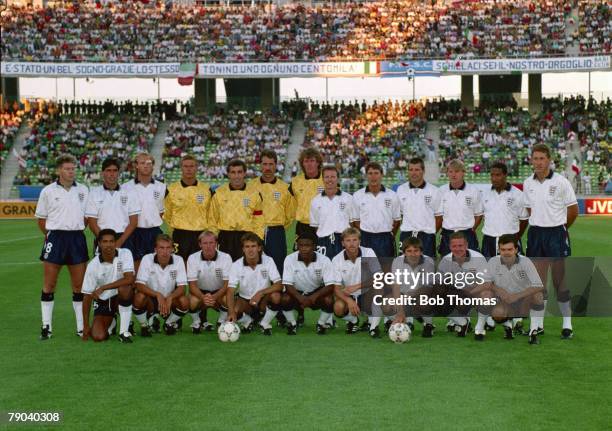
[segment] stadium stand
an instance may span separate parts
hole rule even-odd
[[[196,6],[174,5],[170,2],[131,3],[115,2],[68,3],[64,6],[41,8],[12,6],[2,15],[1,24],[3,37],[2,56],[4,60],[39,61],[83,61],[126,62],[150,60],[163,61],[286,61],[363,60],[428,57],[508,57],[564,54],[566,47],[578,38],[582,52],[610,52],[610,4],[605,0],[579,0],[579,29],[576,35],[566,35],[566,21],[577,0],[517,1],[443,1],[385,0],[361,3],[335,2],[310,6],[300,3],[290,3],[279,6],[264,4],[244,6]]]
[[[12,147],[14,139],[21,124],[24,111],[18,103],[10,104],[6,103],[0,107],[0,165],[5,161]]]

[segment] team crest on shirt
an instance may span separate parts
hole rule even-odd
[[[121,261],[118,261],[117,264],[117,271],[119,274],[123,273],[123,265]]]
[[[158,200],[161,196],[160,192],[158,191],[154,191],[153,195],[155,200]]]
[[[346,208],[346,204],[345,202],[341,202],[339,206],[341,211],[344,211]]]
[[[261,273],[262,278],[268,278],[268,271],[267,269],[263,269],[262,268]]]
[[[507,201],[507,206],[510,207],[514,204],[514,198],[510,197],[508,199],[507,197],[506,203]]]
[[[125,206],[127,204],[128,198],[126,195],[124,195],[120,197],[120,201],[123,206]]]
[[[473,202],[472,197],[470,196],[466,196],[465,198],[465,202],[468,207],[471,207]]]
[[[170,273],[169,273],[172,280],[176,280],[177,276],[177,270],[170,270]]]
[[[432,201],[432,196],[430,195],[425,195],[424,197],[424,201],[426,205],[430,205]]]
[[[198,204],[202,204],[204,200],[204,195],[202,194],[197,194],[196,197],[196,201]]]
[[[553,197],[556,192],[557,188],[556,186],[550,186],[549,189],[549,196]]]
[[[518,273],[519,278],[523,279],[527,278],[527,274],[526,271],[522,270],[519,270]]]
[[[216,268],[215,271],[215,276],[220,279],[221,279],[223,275],[222,270],[221,268]]]
[[[315,275],[317,278],[321,278],[322,276],[322,270],[321,268],[317,268],[316,270],[315,268]]]
[[[386,208],[390,208],[391,207],[391,203],[392,203],[390,198],[386,198],[385,197],[384,202]]]
[[[281,193],[277,191],[273,192],[273,199],[276,201],[280,201],[281,195]]]
[[[85,198],[85,194],[83,192],[79,192],[78,197],[80,202],[83,202]]]
[[[250,198],[243,198],[243,207],[245,207],[245,208],[249,206],[250,202]]]

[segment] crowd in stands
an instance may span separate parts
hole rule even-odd
[[[252,169],[259,164],[259,153],[264,149],[273,149],[280,159],[277,167],[279,175],[283,173],[285,168],[284,163],[290,138],[291,120],[284,113],[272,112],[243,112],[219,107],[213,114],[207,114],[186,116],[170,123],[165,143],[162,174],[166,180],[177,180],[180,175],[180,158],[187,153],[193,154],[199,161],[200,176],[209,181],[225,180],[226,165],[229,160],[237,157],[245,161],[248,167],[247,177],[251,178],[259,174]]]
[[[4,60],[41,61],[86,61],[127,62],[148,60],[167,61],[305,61],[385,59],[428,57],[507,57],[563,54],[568,45],[580,41],[582,51],[610,53],[610,5],[608,0],[573,0],[457,1],[382,0],[363,2],[333,2],[309,6],[301,2],[276,5],[268,3],[242,6],[181,6],[166,2],[66,2],[65,6],[41,8],[12,6],[2,14],[1,23],[3,39],[1,54]],[[566,36],[566,22],[578,2],[580,34]]]
[[[11,149],[18,130],[21,124],[24,112],[22,107],[19,103],[15,102],[11,104],[7,103],[0,105],[0,167],[7,157]]]
[[[79,162],[77,180],[89,183],[99,182],[100,163],[107,157],[114,156],[126,162],[122,180],[127,180],[131,174],[130,163],[136,153],[149,150],[158,127],[158,116],[139,112],[130,113],[125,111],[119,112],[126,105],[109,102],[103,104],[104,108],[100,113],[97,106],[83,102],[76,104],[86,111],[74,112],[71,107],[66,113],[66,104],[47,103],[39,108],[31,121],[31,133],[19,155],[21,167],[15,181],[15,185],[47,184],[54,180],[54,161],[59,154],[68,152],[76,157]]]
[[[73,101],[61,101],[56,104],[56,108],[59,114],[84,115],[97,115],[120,114],[150,116],[154,115],[160,119],[173,120],[184,114],[189,114],[191,111],[191,106],[189,102],[159,100],[149,101],[112,101],[108,100],[104,101]]]
[[[426,126],[425,111],[420,103],[398,102],[390,101],[368,105],[356,101],[351,104],[319,104],[313,103],[305,115],[306,132],[304,146],[313,146],[318,148],[324,158],[324,163],[335,163],[341,174],[343,185],[348,189],[353,189],[361,186],[358,181],[365,178],[364,166],[370,161],[379,161],[383,166],[388,184],[395,181],[405,174],[406,163],[411,157],[424,155],[425,132]]]

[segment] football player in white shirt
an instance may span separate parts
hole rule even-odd
[[[273,259],[263,253],[263,242],[256,233],[248,232],[241,237],[243,257],[233,263],[230,272],[227,295],[228,321],[235,321],[242,315],[239,322],[244,327],[243,332],[251,332],[253,328],[253,318],[260,313],[265,313],[260,322],[263,335],[272,335],[272,328],[270,324],[280,309],[281,292],[282,288],[280,275]]]
[[[87,186],[75,182],[77,161],[72,155],[61,155],[56,161],[58,180],[44,187],[40,194],[35,213],[39,228],[45,236],[45,240],[40,257],[43,262],[44,275],[41,302],[42,325],[40,339],[46,340],[52,337],[52,319],[54,304],[54,292],[56,288],[57,279],[62,266],[67,265],[70,275],[73,293],[72,298],[73,309],[76,317],[77,335],[81,337],[83,329],[82,294],[81,289],[88,259],[87,246],[84,231],[86,225],[85,210],[88,194]]]
[[[209,308],[220,310],[218,325],[227,319],[226,296],[230,270],[233,262],[229,254],[217,250],[218,243],[216,235],[212,231],[204,230],[198,237],[199,244],[201,251],[191,254],[187,261],[187,279],[189,284],[190,298],[190,311],[192,318],[192,333],[199,334],[201,330],[210,331],[214,326],[206,321],[201,322],[200,312]]]
[[[153,178],[154,159],[149,153],[138,153],[135,159],[135,178],[125,183],[124,186],[135,193],[139,199],[141,207],[141,212],[138,219],[138,224],[132,235],[133,249],[134,249],[133,256],[136,270],[138,271],[140,261],[144,255],[153,253],[155,246],[157,236],[162,233],[161,226],[163,223],[163,213],[165,212],[164,201],[166,193],[166,188],[165,184]]]
[[[499,237],[499,256],[494,257],[488,262],[489,274],[492,280],[494,293],[501,300],[494,307],[491,313],[496,321],[504,323],[505,339],[514,339],[513,333],[512,320],[517,317],[530,316],[529,344],[539,344],[538,335],[538,328],[543,327],[544,307],[543,285],[534,264],[526,256],[519,256],[518,242],[515,236],[511,234]]]
[[[164,327],[166,335],[174,335],[177,331],[177,322],[189,311],[189,300],[185,294],[185,289],[188,283],[183,259],[179,256],[172,253],[174,246],[171,236],[161,233],[157,238],[155,244],[155,253],[145,255],[138,270],[136,281],[136,288],[137,292],[134,297],[133,312],[141,327],[141,336],[150,338],[151,332],[146,312],[152,316],[158,313],[166,319]]]
[[[313,198],[310,209],[310,225],[317,229],[316,233],[318,237],[318,246],[317,250],[331,259],[342,251],[342,232],[351,225],[355,217],[354,201],[352,196],[348,193],[341,191],[339,187],[339,176],[338,171],[335,166],[324,166],[322,172],[324,187],[324,191]]]
[[[489,303],[493,297],[486,259],[478,251],[468,248],[468,242],[463,232],[453,232],[449,238],[451,253],[442,257],[437,270],[445,277],[453,273],[454,285],[439,289],[446,298],[446,305],[449,310],[456,310],[455,316],[450,317],[458,337],[465,337],[469,328],[469,312],[472,307],[468,305],[451,303],[451,297],[463,299],[478,298],[486,299]],[[491,305],[478,306],[478,319],[475,329],[475,340],[484,341],[486,318],[490,315]]]
[[[135,279],[133,261],[131,253],[128,249],[117,248],[116,232],[111,229],[101,229],[98,234],[97,243],[100,251],[87,266],[82,291],[84,295],[83,308],[84,329],[82,338],[85,342],[91,336],[94,341],[103,341],[107,339],[113,329],[113,321],[118,307],[120,316],[120,322],[119,341],[126,343],[133,343],[129,330],[132,308],[132,285]],[[93,324],[89,326],[91,303],[94,303]]]
[[[401,221],[400,201],[394,191],[386,188],[382,183],[383,175],[383,168],[379,163],[371,162],[365,166],[368,185],[354,193],[353,198],[355,207],[354,226],[361,230],[361,242],[364,247],[372,248],[378,257],[392,258],[396,256],[395,237]]]
[[[316,332],[320,335],[325,334],[333,315],[333,296],[335,281],[335,274],[330,259],[315,251],[317,239],[316,234],[306,231],[297,240],[298,251],[287,256],[284,261],[283,282],[285,292],[281,299],[281,305],[288,322],[287,333],[294,336],[297,332],[297,323],[293,315],[293,310],[309,308],[316,310],[321,309],[321,314],[316,326]]]
[[[439,250],[441,256],[444,256],[450,252],[449,245],[449,236],[454,232],[462,232],[467,240],[470,249],[475,250],[479,250],[476,231],[482,220],[483,212],[481,194],[479,190],[471,184],[467,184],[464,180],[465,169],[463,163],[458,160],[451,160],[447,166],[447,174],[450,182],[440,187],[441,203],[438,212],[442,217],[442,227]]]
[[[360,247],[360,231],[355,228],[347,228],[342,234],[342,243],[344,250],[336,255],[331,261],[335,272],[336,284],[334,290],[335,297],[334,314],[346,321],[346,334],[352,334],[358,331],[359,316],[363,310],[370,309],[370,314],[380,314],[376,316],[368,316],[368,326],[370,335],[374,338],[378,338],[380,334],[378,326],[380,322],[382,312],[373,313],[371,303],[366,302],[362,276],[367,277],[361,270],[361,258],[374,258],[375,262],[367,261],[371,275],[380,270],[380,265],[372,248]]]
[[[547,286],[548,268],[551,267],[552,279],[556,291],[559,308],[563,317],[563,324],[561,334],[561,339],[569,339],[573,337],[573,331],[571,317],[571,297],[570,292],[565,284],[565,265],[564,258],[571,255],[569,229],[578,216],[578,205],[574,191],[568,180],[551,169],[551,156],[550,149],[544,144],[535,144],[532,149],[531,161],[535,174],[524,180],[523,191],[525,195],[526,206],[529,212],[529,222],[527,256],[534,258],[534,262],[539,273],[544,286]]]

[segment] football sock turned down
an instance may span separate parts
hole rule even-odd
[[[48,293],[42,292],[41,297],[41,302],[42,326],[48,326],[50,331],[52,331],[52,317],[54,305],[54,293]]]

